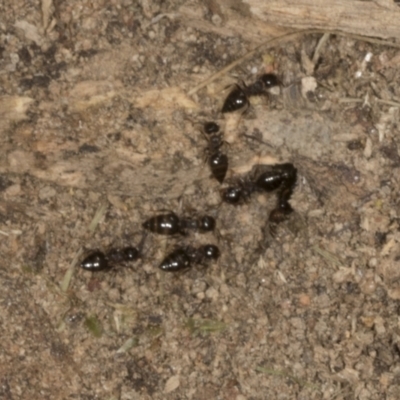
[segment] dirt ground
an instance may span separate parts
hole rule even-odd
[[[0,399],[191,399],[195,400],[328,399],[400,399],[400,216],[399,212],[400,158],[399,150],[400,50],[388,45],[373,44],[344,35],[304,34],[260,50],[200,89],[195,87],[260,44],[261,40],[225,34],[226,20],[215,2],[130,0],[61,2],[16,0],[0,3],[0,337]],[[224,145],[230,164],[227,182],[257,163],[292,162],[298,170],[298,182],[291,203],[296,212],[271,235],[267,218],[276,201],[274,195],[255,195],[242,206],[221,205],[219,182],[212,178],[204,157],[207,142],[200,126],[206,121],[219,121],[230,144]],[[89,250],[139,244],[143,235],[142,222],[160,210],[172,210],[180,214],[208,213],[217,219],[217,232],[167,238],[149,234],[144,242],[142,260],[92,275],[78,266]],[[247,112],[224,116],[219,111],[233,83],[249,84],[264,72],[276,72],[283,85],[268,97],[254,97]],[[221,258],[208,266],[196,266],[183,273],[164,273],[156,267],[174,246],[213,243],[220,247]]]

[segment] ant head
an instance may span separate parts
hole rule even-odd
[[[220,131],[220,127],[217,123],[213,122],[206,122],[203,127],[203,132],[207,135],[211,135],[219,132]]]
[[[206,122],[203,126],[203,127],[202,131],[206,138],[208,142],[208,146],[207,147],[209,152],[214,152],[219,149],[222,145],[223,141],[223,134],[220,129],[220,127],[217,123],[213,122]]]
[[[275,225],[276,225],[280,224],[286,220],[287,220],[288,216],[293,210],[290,205],[286,202],[287,206],[283,207],[278,207],[274,209],[270,212],[269,219],[269,223]]]
[[[265,89],[269,89],[273,87],[281,85],[281,83],[278,77],[274,74],[270,73],[266,73],[259,77],[258,81],[261,82]]]
[[[140,254],[138,250],[134,247],[126,247],[120,250],[123,253],[124,261],[133,261],[139,258]]]
[[[205,259],[210,260],[215,260],[219,258],[220,254],[219,248],[216,246],[211,244],[207,244],[200,247],[199,250],[202,254]]]
[[[205,215],[207,216],[200,217],[200,229],[205,232],[209,232],[214,230],[215,228],[216,222],[214,218],[214,217]]]
[[[221,190],[221,195],[222,201],[231,204],[239,204],[243,197],[242,194],[242,188],[238,187],[229,187]]]

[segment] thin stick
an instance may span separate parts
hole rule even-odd
[[[319,54],[321,50],[330,37],[331,34],[329,33],[325,33],[320,39],[316,47],[313,57],[312,62],[314,66],[314,69],[319,57]]]
[[[316,245],[312,247],[312,251],[313,250],[327,260],[331,262],[339,267],[341,267],[343,266],[341,262],[338,257],[330,252],[321,248],[317,245]]]
[[[91,234],[93,234],[99,222],[106,212],[108,206],[107,203],[104,203],[100,205],[96,212],[94,217],[89,226],[89,230]]]
[[[339,103],[363,103],[364,101],[363,99],[353,98],[340,98],[339,101]]]
[[[387,46],[396,48],[400,48],[400,44],[391,42],[385,40],[367,37],[361,35],[345,33],[345,32],[335,30],[329,31],[318,29],[308,29],[289,33],[266,41],[257,46],[252,50],[244,55],[221,70],[212,75],[208,78],[190,90],[187,94],[190,96],[196,93],[196,92],[227,73],[235,67],[256,54],[261,48],[270,48],[280,43],[284,43],[302,35],[317,34],[330,34],[349,37],[353,39],[375,44]]]
[[[396,107],[400,107],[400,103],[392,101],[386,100],[377,99],[376,102],[382,104],[384,104]]]
[[[80,248],[76,253],[69,267],[64,275],[64,276],[60,284],[60,287],[63,292],[67,291],[71,282],[72,277],[76,266],[83,252],[82,248]]]

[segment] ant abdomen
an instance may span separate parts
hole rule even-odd
[[[239,85],[235,85],[235,88],[230,92],[225,100],[221,110],[222,113],[225,113],[234,112],[249,106],[249,101],[245,92]]]
[[[188,253],[184,248],[177,248],[164,259],[159,266],[160,269],[166,272],[175,272],[187,269],[191,266],[191,259]]]
[[[80,266],[85,270],[94,272],[107,270],[111,269],[111,267],[108,262],[108,260],[103,252],[99,251],[95,251],[91,253],[81,262]]]
[[[179,217],[175,213],[171,212],[166,214],[161,214],[150,218],[142,224],[143,228],[155,233],[163,235],[173,235],[181,232],[181,229]]]
[[[213,176],[219,183],[223,183],[224,180],[228,169],[228,157],[224,154],[218,151],[210,156],[208,162]]]

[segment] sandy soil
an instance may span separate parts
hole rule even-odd
[[[307,35],[258,52],[231,71],[189,96],[195,86],[260,44],[224,33],[224,21],[213,2],[161,2],[128,0],[60,2],[43,9],[35,2],[17,1],[0,4],[0,335],[0,399],[191,399],[195,400],[328,399],[400,399],[400,285],[399,154],[400,52],[389,46],[380,46],[332,34],[318,47],[322,35]],[[199,127],[211,119],[220,123],[230,144],[225,146],[230,164],[227,181],[259,162],[293,162],[300,174],[291,204],[296,212],[271,235],[267,218],[276,201],[274,196],[256,195],[239,207],[221,204],[219,182],[211,178],[205,159],[206,140]],[[160,209],[191,215],[207,213],[217,218],[217,232],[168,238],[148,234],[140,261],[95,274],[78,268],[83,256],[91,250],[139,244],[143,234],[141,223]],[[219,111],[232,83],[252,82],[263,72],[276,72],[284,86],[269,97],[253,97],[246,113],[225,117]],[[177,274],[165,274],[156,267],[174,245],[217,243],[222,253],[218,262]],[[195,28],[182,17],[189,8],[199,23]]]

